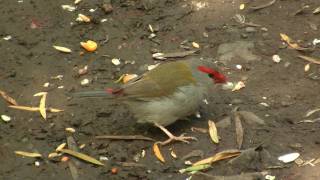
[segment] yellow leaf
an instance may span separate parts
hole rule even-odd
[[[48,93],[44,93],[40,101],[39,108],[40,113],[45,120],[46,120],[46,109],[45,105],[47,94]]]
[[[89,156],[85,154],[70,150],[71,149],[60,149],[59,151],[73,156],[80,159],[85,161],[88,162],[92,163],[92,164],[104,166],[104,164],[94,158]]]
[[[297,43],[293,43],[293,40],[288,36],[286,34],[280,33],[281,39],[287,43],[291,48],[298,50],[304,50],[305,48],[300,47]]]
[[[55,45],[52,47],[61,52],[67,53],[71,53],[73,51],[70,49],[65,47],[59,46],[55,46]]]
[[[8,107],[21,110],[32,111],[39,111],[39,107],[35,107],[21,106],[17,106],[12,105],[8,106]],[[46,110],[49,112],[54,112],[52,113],[60,112],[64,111],[64,110],[53,108],[47,108]]]
[[[27,157],[32,157],[37,158],[38,157],[42,157],[42,155],[38,153],[27,152],[23,151],[15,151],[14,150],[15,154]]]
[[[195,48],[200,48],[200,45],[198,43],[194,42],[192,42],[192,46]]]
[[[83,48],[89,52],[94,52],[97,48],[98,44],[97,46],[97,43],[91,40],[86,41],[88,42],[80,42],[80,44]]]
[[[209,134],[211,138],[214,143],[219,143],[219,139],[217,129],[214,122],[210,120],[208,120],[209,132]]]
[[[223,151],[218,153],[213,156],[199,161],[193,164],[193,166],[195,166],[205,164],[210,164],[215,162],[218,161],[229,158],[237,156],[241,154],[242,153],[238,150],[225,150],[227,151]]]
[[[39,107],[35,107],[21,106],[14,106],[12,105],[8,107],[21,110],[32,111],[39,111]]]
[[[66,144],[67,143],[63,143],[59,145],[56,149],[56,151],[59,151],[65,148]]]
[[[162,162],[164,163],[165,161],[164,157],[162,156],[164,155],[162,155],[157,143],[154,143],[153,148],[154,153],[157,158],[158,159]]]

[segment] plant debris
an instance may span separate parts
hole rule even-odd
[[[254,10],[258,10],[268,7],[272,5],[277,1],[275,0],[271,0],[271,1],[265,4],[264,4],[257,6],[253,6],[249,7],[249,9]]]
[[[158,145],[158,143],[154,143],[153,146],[153,151],[158,160],[159,160],[164,163],[165,161],[165,160],[162,154]]]
[[[238,150],[227,150],[220,152],[211,157],[198,161],[192,165],[194,166],[206,164],[211,164],[218,161],[234,157],[238,156],[242,153]]]
[[[216,126],[214,122],[210,120],[208,120],[209,132],[209,136],[210,134],[211,140],[215,143],[219,143],[219,139],[217,130]]]
[[[94,158],[91,157],[85,154],[70,150],[71,149],[60,149],[59,152],[65,153],[71,155],[87,162],[89,162],[96,165],[104,166],[104,164]]]
[[[5,92],[0,90],[0,94],[5,101],[12,105],[13,105],[17,106],[18,104],[15,99],[14,99],[8,95],[7,96],[7,92],[6,94]]]
[[[117,135],[100,135],[102,136],[97,136],[94,138],[99,139],[106,139],[121,140],[142,140],[151,141],[155,141],[154,139],[140,135],[130,135],[126,136],[122,135],[115,136]]]
[[[43,156],[42,155],[38,153],[31,152],[21,151],[15,151],[14,150],[15,154],[27,157],[39,158]]]

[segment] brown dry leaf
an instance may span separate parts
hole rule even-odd
[[[7,92],[6,94],[5,92],[0,90],[0,94],[3,98],[5,100],[10,104],[13,105],[18,105],[18,104],[13,98],[8,95],[7,96]]]
[[[40,113],[44,119],[45,121],[46,119],[46,107],[45,106],[47,94],[46,91],[42,96],[41,101],[40,99],[39,109]]]
[[[293,40],[288,36],[286,34],[280,33],[281,39],[286,42],[289,46],[295,49],[299,49],[300,47],[297,43],[293,43]]]
[[[191,127],[191,131],[194,132],[207,133],[208,133],[208,130],[204,128],[195,127]]]
[[[219,143],[219,139],[217,130],[216,126],[214,122],[210,120],[208,120],[209,132],[209,134],[211,138],[214,143]]]
[[[240,116],[238,112],[234,112],[233,116],[235,124],[236,132],[236,139],[238,146],[239,149],[241,149],[241,145],[242,147],[244,133],[241,121]]]
[[[164,163],[165,161],[164,157],[162,156],[164,155],[162,155],[157,143],[154,143],[153,148],[154,153],[157,158],[158,159],[162,162]]]
[[[210,164],[221,160],[226,159],[233,157],[235,157],[241,154],[242,153],[238,150],[227,150],[220,152],[211,157],[198,161],[191,166],[195,166],[205,164]]]
[[[38,153],[29,152],[21,151],[15,151],[14,150],[15,154],[27,157],[32,157],[37,158],[38,157],[42,157],[42,155]]]
[[[104,164],[94,158],[82,153],[70,150],[71,149],[60,149],[59,152],[62,152],[73,156],[80,159],[93,164],[104,166]]]
[[[296,43],[288,36],[286,34],[280,33],[281,39],[287,43],[290,47],[296,50],[304,51],[307,50],[312,50],[309,48],[305,48],[300,46]]]

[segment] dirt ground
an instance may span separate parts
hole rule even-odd
[[[320,15],[311,12],[320,6],[319,0],[277,0],[273,5],[257,10],[249,9],[266,4],[271,1],[211,0],[122,0],[109,2],[100,0],[82,0],[73,13],[62,9],[61,5],[67,4],[74,5],[72,0],[43,1],[39,0],[0,0],[0,51],[1,55],[0,72],[0,89],[16,99],[19,105],[38,106],[40,97],[32,97],[36,92],[48,91],[47,106],[61,109],[65,112],[49,113],[46,121],[38,113],[12,109],[5,100],[0,100],[0,115],[6,115],[12,118],[10,122],[0,122],[0,179],[72,179],[69,162],[60,162],[60,157],[52,160],[46,157],[70,135],[64,128],[71,127],[77,131],[71,135],[78,145],[85,144],[81,152],[101,160],[106,166],[97,166],[81,161],[72,160],[80,177],[74,179],[187,179],[190,174],[180,174],[177,170],[186,168],[184,156],[194,150],[202,152],[203,157],[193,157],[187,160],[194,162],[224,150],[237,148],[234,124],[217,129],[221,140],[219,144],[213,144],[208,134],[195,131],[191,131],[191,127],[206,128],[208,118],[217,122],[231,115],[231,111],[237,106],[240,110],[252,112],[265,121],[264,125],[243,122],[244,132],[243,150],[261,145],[269,155],[267,160],[275,159],[275,164],[268,165],[261,161],[255,164],[250,160],[244,160],[238,165],[231,167],[227,160],[215,163],[205,173],[215,176],[229,176],[243,173],[264,172],[284,180],[311,180],[320,178],[319,164],[307,164],[300,167],[296,163],[279,164],[277,156],[298,151],[304,161],[320,158],[320,145],[319,122],[297,123],[302,120],[319,118],[320,113],[316,112],[306,119],[305,114],[310,110],[320,108],[320,66],[314,63],[310,63],[310,70],[305,72],[305,66],[308,62],[296,56],[301,55],[316,57],[320,55],[319,46],[312,46],[312,41],[319,36]],[[209,104],[204,104],[200,110],[201,118],[191,116],[189,121],[179,121],[168,127],[176,135],[186,133],[199,139],[188,144],[174,143],[160,148],[167,162],[162,163],[154,156],[152,148],[153,142],[137,140],[101,140],[94,137],[100,135],[142,135],[165,141],[166,136],[155,127],[137,124],[125,105],[104,99],[81,99],[69,98],[73,92],[100,89],[112,86],[113,82],[125,73],[143,74],[147,66],[157,62],[152,57],[152,52],[179,52],[188,47],[194,49],[190,42],[196,42],[200,45],[199,52],[190,56],[217,61],[222,64],[230,81],[235,82],[244,80],[246,87],[237,91],[215,90],[207,99]],[[306,51],[298,51],[287,46],[280,38],[280,33],[286,34],[302,46],[310,48]],[[84,52],[79,43],[90,39],[98,42],[98,50],[92,53]],[[32,158],[19,156],[14,153],[16,150],[41,153],[45,158]],[[61,53],[54,49],[53,44],[72,48],[72,53]],[[90,23],[75,21],[80,12],[92,18]],[[88,64],[88,73],[79,77],[78,70]],[[224,50],[235,54],[230,60],[222,58],[225,54]],[[101,5],[112,4],[112,12],[105,12]],[[111,58],[120,58],[121,65],[116,66],[111,63]],[[272,60],[272,55],[279,55],[281,60],[278,64]],[[153,26],[156,36],[151,39],[149,25]],[[86,87],[79,83],[86,78],[91,81]],[[174,159],[170,154],[173,149],[179,158]],[[236,22],[244,16],[245,23]],[[118,173],[112,173],[111,168],[117,168]],[[146,157],[139,157],[144,149]],[[246,4],[243,10],[239,8],[242,3]],[[60,80],[52,77],[63,75]],[[243,69],[237,69],[235,65],[241,65]],[[43,86],[46,82],[50,83],[48,88]],[[204,179],[196,176],[191,179]]]

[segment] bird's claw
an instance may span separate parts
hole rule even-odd
[[[161,142],[160,143],[161,145],[165,145],[168,144],[173,141],[180,141],[188,144],[190,143],[189,140],[193,140],[197,141],[199,139],[195,138],[197,137],[185,136],[185,134],[181,134],[180,136],[170,136],[168,140]]]

